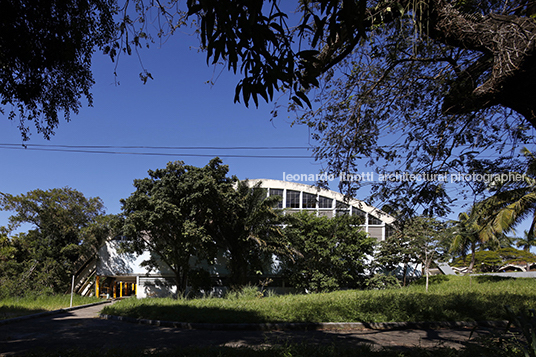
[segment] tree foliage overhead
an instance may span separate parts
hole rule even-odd
[[[12,120],[18,116],[23,137],[27,138],[29,120],[48,138],[58,123],[58,113],[76,112],[82,95],[90,99],[91,74],[89,68],[92,52],[99,47],[114,60],[120,53],[130,53],[148,41],[171,34],[190,19],[195,24],[209,64],[224,62],[229,70],[241,75],[234,100],[246,103],[273,100],[276,91],[287,91],[293,103],[310,109],[297,121],[309,125],[318,144],[314,155],[327,164],[326,170],[334,173],[362,171],[361,158],[365,158],[380,171],[400,170],[415,173],[465,172],[497,172],[511,168],[513,154],[521,144],[530,142],[536,122],[535,77],[536,2],[532,0],[392,0],[304,0],[293,2],[270,0],[195,0],[162,2],[137,0],[121,2],[117,8],[111,0],[24,3],[9,1],[2,5],[0,40],[1,53],[0,88],[2,108]],[[452,199],[442,182],[397,182],[390,184],[383,183],[373,189],[375,197],[390,204],[396,211],[412,213],[410,206],[422,205],[428,214],[445,214]],[[497,157],[497,162],[478,156],[484,151]],[[351,195],[360,183],[350,183],[345,189]],[[476,184],[468,189],[478,193],[484,186]],[[145,81],[152,76],[144,70],[140,77]],[[149,24],[157,24],[157,30],[152,32]]]
[[[78,113],[83,96],[91,105],[92,99],[90,89],[94,82],[91,70],[91,63],[93,52],[111,41],[115,33],[115,24],[113,16],[115,9],[115,0],[1,0],[0,5],[0,82],[0,114],[5,114],[10,120],[18,121],[18,126],[24,140],[29,140],[30,125],[34,125],[37,131],[47,139],[53,134],[61,115],[68,121],[71,113]]]
[[[536,24],[533,18],[536,8],[533,0],[504,1],[500,0],[466,1],[429,0],[369,1],[328,0],[285,2],[271,0],[191,1],[187,5],[189,18],[196,16],[202,48],[206,50],[208,63],[215,64],[224,61],[227,67],[242,77],[236,88],[235,101],[258,103],[260,97],[270,102],[277,90],[287,91],[294,105],[310,108],[297,121],[311,127],[318,144],[315,150],[316,158],[326,163],[326,170],[333,174],[361,172],[364,158],[381,173],[403,171],[414,173],[479,173],[500,172],[515,164],[511,161],[520,144],[530,142],[536,121],[533,83],[535,78],[534,55]],[[402,213],[412,214],[419,204],[427,214],[445,214],[453,200],[444,183],[426,180],[420,183],[406,182],[381,183],[373,188],[374,197]],[[177,17],[158,4],[170,32],[184,21],[184,17]],[[470,194],[481,193],[485,185],[476,183],[468,188]],[[361,184],[350,183],[341,189],[352,195]],[[484,151],[498,157],[495,162],[478,156]],[[140,19],[150,10],[150,6],[140,7]]]

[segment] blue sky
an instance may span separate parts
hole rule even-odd
[[[117,67],[118,78],[114,77],[115,64],[107,57],[97,53],[94,58],[93,69],[96,82],[93,88],[94,107],[84,106],[78,115],[73,115],[70,123],[63,121],[49,142],[34,131],[27,150],[18,145],[16,149],[0,148],[0,164],[4,173],[0,179],[0,193],[21,194],[37,188],[46,189],[69,186],[89,197],[99,196],[103,199],[108,213],[120,213],[120,199],[128,197],[133,190],[132,180],[147,177],[147,170],[165,167],[167,162],[177,160],[196,166],[203,166],[214,156],[230,154],[255,155],[284,155],[307,156],[299,159],[221,158],[230,167],[230,173],[242,178],[264,178],[281,179],[283,173],[318,173],[319,167],[307,149],[293,150],[156,150],[140,149],[135,152],[156,152],[170,154],[172,156],[157,156],[81,153],[45,151],[31,145],[188,146],[232,147],[241,146],[270,147],[309,147],[309,135],[307,127],[290,125],[291,120],[283,109],[274,121],[270,121],[273,103],[247,108],[242,104],[233,102],[235,86],[240,78],[224,70],[215,72],[214,68],[207,66],[204,54],[189,48],[197,44],[196,39],[185,35],[178,34],[161,46],[154,44],[151,49],[141,51],[142,64],[155,77],[144,85],[138,77],[141,67],[136,56],[122,56]],[[21,144],[20,134],[15,124],[4,117],[0,122],[0,144]],[[179,153],[210,155],[208,157],[187,157]],[[0,225],[7,224],[2,214]],[[110,151],[128,151],[125,149],[106,149]]]
[[[260,178],[283,179],[283,173],[300,174],[317,174],[322,166],[312,158],[312,152],[306,149],[286,150],[180,150],[148,149],[130,150],[117,148],[103,149],[108,151],[145,153],[150,152],[165,153],[170,156],[109,154],[46,151],[31,145],[102,146],[198,147],[202,146],[221,147],[251,146],[258,147],[310,147],[310,134],[306,126],[290,126],[294,117],[281,108],[278,118],[270,120],[274,104],[260,103],[259,108],[247,108],[241,103],[233,103],[235,87],[240,78],[227,71],[207,66],[204,53],[196,51],[197,39],[185,34],[177,34],[161,46],[153,44],[150,50],[140,50],[143,66],[155,77],[144,85],[137,76],[142,69],[137,56],[121,56],[117,67],[109,58],[98,53],[94,56],[93,70],[96,83],[93,88],[94,107],[83,106],[78,115],[73,115],[70,123],[62,122],[51,140],[47,141],[34,131],[28,149],[24,149],[16,124],[0,117],[0,144],[18,144],[16,148],[0,147],[0,163],[3,173],[0,179],[0,191],[16,195],[36,189],[48,189],[68,186],[78,190],[88,197],[99,196],[103,201],[109,214],[120,213],[120,199],[128,197],[133,191],[132,180],[147,177],[147,170],[165,167],[168,161],[181,160],[190,165],[203,166],[213,157],[221,156],[224,163],[229,165],[230,173],[241,178]],[[227,154],[256,155],[293,155],[306,157],[292,159],[226,158]],[[0,212],[0,226],[7,225],[8,212]],[[191,157],[183,154],[202,154],[208,157]],[[464,208],[456,207],[452,219]],[[281,103],[286,103],[283,96]]]

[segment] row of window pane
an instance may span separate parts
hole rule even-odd
[[[318,208],[323,209],[329,209],[333,208],[333,199],[326,197],[317,195],[303,192],[302,197],[302,208],[316,208],[318,203]],[[300,191],[288,190],[286,192],[286,208],[300,208]],[[348,204],[340,201],[336,201],[336,210],[338,215],[348,213],[349,208]],[[284,189],[271,189],[268,191],[270,196],[276,195],[283,197]],[[369,216],[369,225],[382,225],[382,221],[370,215]],[[367,216],[365,212],[355,207],[352,207],[352,215],[357,215],[363,217]],[[278,208],[283,208],[283,203],[282,200],[278,203]]]

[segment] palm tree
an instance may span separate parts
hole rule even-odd
[[[516,241],[516,245],[518,248],[522,248],[525,252],[530,252],[530,248],[536,246],[536,241],[534,238],[534,233],[530,234],[530,232],[526,230],[524,232],[524,238],[517,238]],[[526,265],[526,271],[530,271],[530,264],[527,260]]]
[[[525,157],[527,161],[525,165],[524,173],[511,172],[508,176],[513,177],[519,180],[499,180],[493,183],[497,186],[497,192],[492,196],[481,202],[482,205],[495,212],[490,218],[489,224],[492,230],[497,233],[507,233],[513,231],[513,228],[528,217],[532,217],[531,225],[526,235],[527,242],[534,242],[535,238],[536,220],[536,158],[528,149],[524,148],[521,152]]]
[[[279,224],[282,218],[281,212],[274,208],[280,200],[279,196],[267,196],[267,191],[261,187],[261,182],[252,186],[246,181],[237,181],[235,190],[227,192],[221,201],[222,207],[220,219],[210,227],[211,233],[218,243],[228,254],[228,268],[231,274],[230,286],[239,287],[248,283],[248,275],[255,271],[261,270],[267,258],[272,256],[269,252],[277,251],[280,246],[281,233]]]
[[[482,205],[476,203],[469,212],[463,212],[459,214],[457,223],[455,221],[455,231],[456,233],[450,249],[451,252],[461,254],[464,259],[469,250],[472,258],[466,274],[472,273],[475,263],[477,245],[493,242],[498,242],[497,236],[490,226],[484,223],[488,216],[487,212]]]
[[[524,230],[524,238],[517,238],[516,241],[516,246],[528,252],[528,250],[529,252],[531,247],[536,247],[536,239],[534,239],[534,234],[530,234],[528,230]]]

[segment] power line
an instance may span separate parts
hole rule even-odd
[[[14,144],[0,144],[1,149],[59,152],[95,154],[128,155],[150,156],[201,157],[243,158],[276,159],[311,159],[312,155],[258,155],[236,154],[202,154],[186,153],[142,152],[120,151],[96,150],[100,148],[119,149],[143,149],[190,150],[210,149],[219,150],[236,150],[240,149],[247,150],[263,150],[284,149],[288,150],[295,149],[306,149],[306,147],[176,147],[128,146],[80,146],[58,145],[39,145],[33,144],[26,147]]]
[[[261,146],[131,146],[109,145],[59,145],[49,144],[51,145],[43,144],[25,144],[27,145],[16,144],[0,143],[0,147],[13,147],[17,148],[32,147],[57,148],[95,149],[149,149],[162,150],[160,149],[169,150],[203,150],[207,149],[224,150],[292,150],[296,149],[297,150],[310,149],[310,146],[271,146],[267,147]]]

